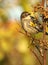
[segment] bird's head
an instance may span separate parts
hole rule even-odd
[[[21,15],[21,20],[26,19],[30,19],[30,15],[32,15],[30,13],[25,11],[25,13],[24,11]]]

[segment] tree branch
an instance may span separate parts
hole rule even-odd
[[[42,65],[42,64],[35,52],[30,48],[30,51],[34,54],[38,61],[39,61],[40,65]]]

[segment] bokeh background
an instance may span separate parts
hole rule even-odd
[[[27,11],[31,13],[33,11],[33,7],[37,4],[42,2],[42,0],[0,0],[0,65],[40,65],[40,64],[32,52],[31,53],[29,46],[30,48],[30,39],[26,34],[24,30],[22,29],[21,25],[20,21],[21,23],[20,18],[21,14],[23,11]],[[34,50],[35,51],[37,55],[40,59],[42,62],[42,57],[41,59],[40,55],[37,50],[34,46],[31,46],[32,50]],[[36,34],[37,38],[42,38],[42,35],[44,34],[40,33],[37,35]],[[47,54],[47,64],[45,65],[48,65],[48,51]],[[47,39],[48,41],[48,37],[47,35]]]

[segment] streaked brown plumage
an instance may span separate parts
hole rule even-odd
[[[23,12],[21,15],[21,21],[23,29],[27,32],[33,34],[31,33],[35,33],[39,32],[39,27],[36,23],[36,21],[35,23],[33,19],[35,19],[33,16],[32,19],[30,13],[26,12]]]

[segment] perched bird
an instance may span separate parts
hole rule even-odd
[[[21,23],[24,30],[28,33],[33,34],[31,33],[36,33],[40,32],[40,28],[39,25],[40,25],[37,20],[33,17],[32,18],[31,14],[25,11],[25,13],[24,11],[21,15]]]
[[[30,13],[26,12],[23,12],[21,15],[21,22],[22,26],[26,33],[33,34],[33,33],[36,34],[41,31],[39,25],[41,24],[37,21],[39,20],[37,20],[33,17],[32,17]],[[40,53],[41,53],[40,50],[40,46],[37,44],[35,43],[37,42],[33,43],[35,41],[31,42],[34,46],[35,44],[35,46]],[[32,40],[31,39],[31,41],[32,41]]]

